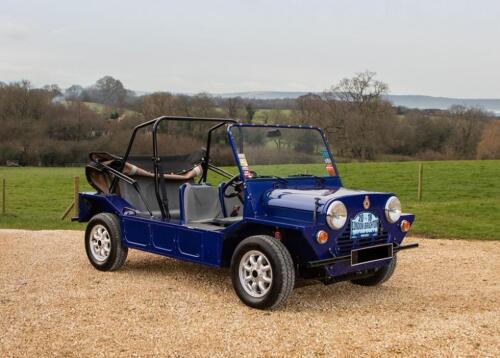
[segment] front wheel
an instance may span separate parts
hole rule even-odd
[[[119,220],[116,215],[109,213],[102,213],[95,215],[89,222],[85,234],[85,247],[87,256],[92,265],[97,269],[101,271],[112,271],[121,267],[125,261],[128,253],[128,248],[123,245],[121,235]]]
[[[276,308],[285,303],[293,290],[295,281],[295,274],[292,259],[289,252],[283,244],[272,237],[263,235],[249,237],[242,241],[237,247],[232,257],[231,264],[231,273],[233,286],[238,297],[248,306],[259,309],[271,309]]]
[[[354,284],[365,286],[376,286],[381,284],[385,282],[390,279],[394,272],[397,264],[397,256],[394,256],[392,260],[389,265],[379,269],[374,273],[368,277],[357,279],[350,281]]]

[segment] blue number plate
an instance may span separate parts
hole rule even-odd
[[[374,237],[378,235],[379,225],[379,218],[373,214],[369,212],[361,212],[354,217],[351,221],[351,231],[350,233],[351,239],[366,238]]]

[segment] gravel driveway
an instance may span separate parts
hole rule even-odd
[[[279,310],[270,312],[253,310],[240,303],[233,291],[227,270],[216,270],[131,250],[126,263],[120,271],[109,273],[97,272],[88,262],[84,252],[82,231],[34,231],[0,230],[0,356],[83,356],[126,355],[217,356],[350,356],[363,354],[373,356],[399,355],[410,356],[500,356],[500,242],[409,239],[421,243],[420,249],[401,252],[399,266],[391,280],[381,287],[369,288],[343,283],[329,286],[315,285],[295,289],[287,305]]]

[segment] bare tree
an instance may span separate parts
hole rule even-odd
[[[51,84],[47,85],[44,85],[42,89],[48,92],[52,98],[54,98],[62,95],[62,91],[60,87],[56,84]]]
[[[114,78],[110,76],[105,76],[98,80],[94,86],[98,96],[100,97],[100,103],[102,103],[118,107],[122,107],[127,95],[127,91],[120,80]]]
[[[356,74],[353,78],[346,78],[342,80],[336,85],[332,86],[330,90],[324,93],[323,98],[331,115],[331,122],[328,127],[337,132],[337,136],[350,148],[353,156],[362,160],[372,158],[376,147],[381,143],[382,137],[380,136],[381,132],[377,130],[383,123],[383,119],[387,118],[392,112],[392,106],[382,98],[388,91],[388,85],[376,79],[375,80],[376,73],[368,71]]]
[[[247,103],[245,106],[246,115],[246,119],[248,123],[251,123],[255,115],[256,111],[255,107],[253,106],[252,102],[247,102]]]
[[[229,98],[225,101],[226,103],[226,109],[228,118],[232,118],[234,119],[239,118],[239,113],[240,113],[243,106],[243,101],[241,97],[231,97],[233,98]]]
[[[479,143],[477,151],[477,155],[478,159],[500,159],[500,119],[491,121],[484,127],[480,143]]]
[[[477,108],[469,108],[457,105],[451,107],[449,111],[451,120],[452,120],[455,127],[453,145],[455,150],[459,157],[464,158],[474,158],[477,146],[481,138],[481,134],[484,121],[487,117],[487,113]]]
[[[64,91],[65,98],[71,101],[72,101],[81,99],[81,96],[84,91],[84,89],[82,86],[78,85],[73,85],[69,87]]]
[[[193,115],[197,116],[208,117],[215,116],[215,110],[214,112],[215,106],[214,101],[211,95],[207,93],[199,93],[191,98],[191,106]]]
[[[157,92],[150,95],[144,96],[142,100],[142,107],[141,111],[145,118],[150,119],[163,115],[170,114],[177,114],[176,107],[176,98],[171,93],[165,92]]]

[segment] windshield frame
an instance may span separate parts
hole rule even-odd
[[[226,132],[227,131],[228,140],[232,150],[235,162],[236,162],[240,175],[240,179],[243,181],[249,181],[270,179],[275,180],[277,178],[245,178],[238,154],[237,144],[232,134],[231,129],[235,127],[245,127],[268,128],[293,128],[303,130],[314,130],[319,132],[329,156],[329,157],[336,174],[335,176],[325,175],[320,177],[325,178],[340,178],[339,172],[327,138],[322,129],[318,127],[309,125],[292,125],[270,124],[235,123],[232,123],[227,126]],[[292,178],[296,179],[301,177],[297,177],[291,176],[286,179]],[[302,177],[307,178],[307,176]]]

